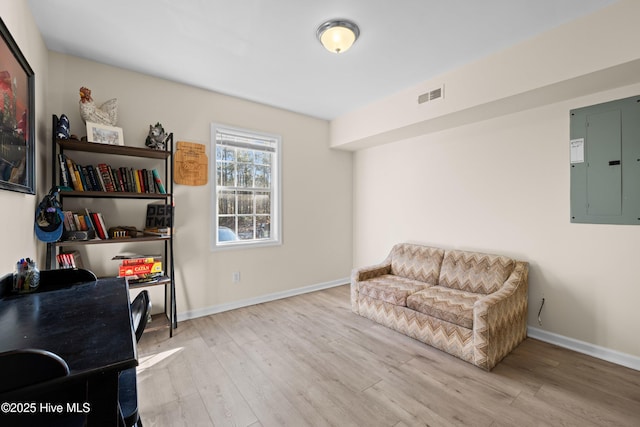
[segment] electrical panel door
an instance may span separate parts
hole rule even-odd
[[[640,224],[640,96],[570,110],[570,134],[571,222],[580,223],[613,224]]]

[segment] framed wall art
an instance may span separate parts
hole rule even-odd
[[[86,122],[87,139],[89,142],[114,145],[124,145],[123,132],[122,128],[109,126],[97,123],[90,122]]]
[[[0,172],[0,189],[20,192],[30,194],[35,194],[35,130],[34,73],[1,18],[0,21]]]

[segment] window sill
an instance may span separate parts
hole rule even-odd
[[[225,243],[219,243],[212,247],[211,252],[231,250],[248,249],[260,248],[265,247],[282,246],[282,240],[270,240],[268,241],[236,241]]]

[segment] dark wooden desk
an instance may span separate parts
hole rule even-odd
[[[70,375],[56,382],[86,382],[91,410],[88,414],[89,426],[117,426],[117,416],[118,372],[137,365],[136,345],[131,323],[131,314],[128,287],[125,280],[113,278],[95,281],[60,289],[46,290],[37,293],[8,296],[0,300],[0,352],[24,348],[37,348],[51,351],[62,357],[69,365]]]

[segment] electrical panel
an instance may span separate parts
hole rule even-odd
[[[570,192],[571,222],[578,223],[609,224],[640,224],[640,96],[623,99],[571,110],[570,115]]]

